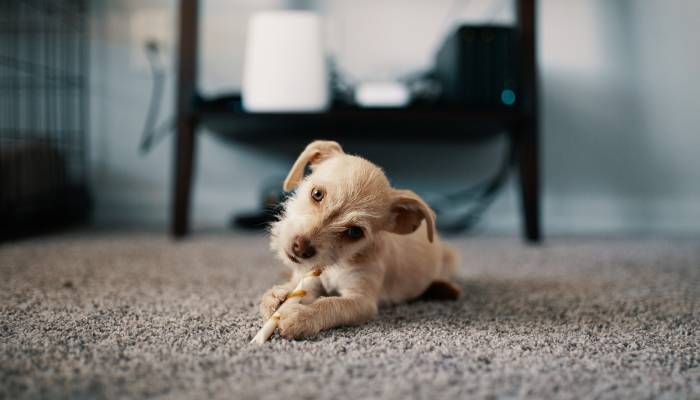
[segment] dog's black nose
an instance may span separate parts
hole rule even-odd
[[[300,258],[307,259],[312,257],[316,254],[316,250],[311,244],[309,240],[301,236],[297,236],[294,240],[292,246],[292,251],[294,255]]]

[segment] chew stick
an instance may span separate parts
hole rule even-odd
[[[260,345],[266,342],[272,335],[277,327],[280,316],[279,311],[290,305],[299,303],[306,304],[313,302],[321,293],[322,287],[320,276],[322,272],[322,268],[315,268],[305,275],[299,282],[295,288],[287,297],[283,303],[278,308],[274,314],[269,318],[251,341],[253,343]]]

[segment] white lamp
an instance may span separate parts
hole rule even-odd
[[[321,31],[321,19],[317,14],[305,11],[266,11],[255,14],[249,23],[243,73],[242,92],[243,107],[249,112],[316,112],[326,110],[329,104],[329,89],[327,68]]]

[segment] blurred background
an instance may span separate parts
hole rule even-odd
[[[205,123],[196,130],[189,220],[194,231],[230,229],[232,217],[254,217],[266,198],[268,206],[292,162],[307,143],[308,136],[337,138],[349,151],[360,154],[383,166],[395,186],[415,189],[450,219],[451,206],[442,200],[451,194],[493,186],[493,192],[478,194],[455,218],[479,214],[478,222],[453,231],[511,235],[520,235],[521,211],[517,174],[499,175],[510,137],[498,134],[475,140],[460,140],[468,131],[441,141],[432,136],[460,125],[457,116],[430,127],[429,112],[459,113],[460,104],[491,117],[509,118],[521,107],[518,89],[514,89],[515,104],[488,104],[446,103],[432,89],[439,52],[459,29],[518,26],[518,4],[507,0],[205,1],[199,2],[196,87],[202,99],[225,99],[213,104],[228,111],[235,127],[236,116],[250,112],[240,102],[252,17],[269,10],[304,10],[320,16],[323,55],[329,62],[325,78],[334,77],[330,103],[312,112],[342,117],[296,138],[296,129],[271,135],[263,127],[224,136]],[[104,229],[130,227],[168,231],[172,221],[180,1],[169,0],[71,1],[34,1],[3,2],[0,129],[3,212],[6,236],[13,236],[28,218],[40,226],[51,219],[85,222]],[[700,233],[700,86],[695,80],[700,64],[700,3],[692,0],[542,0],[534,2],[539,165],[542,227],[545,234],[687,235]],[[421,140],[403,140],[400,125],[390,127],[391,134],[340,135],[332,128],[345,129],[352,118],[375,118],[361,112],[377,108],[398,119],[415,111],[427,128]],[[401,90],[425,83],[428,89],[412,95],[409,106],[389,103],[364,107],[353,102],[360,83],[388,83]],[[515,43],[515,57],[490,56],[521,68],[523,52]],[[280,109],[282,129],[290,113]],[[142,145],[149,133],[157,139]],[[496,78],[476,76],[477,81]],[[463,68],[457,61],[450,68]]]
[[[47,398],[405,399],[418,398],[523,398],[700,399],[700,0],[0,0],[0,399]],[[282,272],[263,232],[286,197],[281,184],[300,152],[314,139],[337,140],[346,152],[360,155],[383,167],[393,186],[414,190],[436,211],[438,229],[463,260],[448,283],[419,276],[408,283],[396,273],[385,273],[381,299],[391,302],[426,285],[423,298],[456,285],[464,294],[456,302],[417,301],[381,307],[374,322],[325,330],[309,341],[291,342],[276,334],[263,349],[249,344],[260,327],[259,298],[274,285],[300,276]],[[334,326],[367,309],[360,289],[344,290],[343,269],[330,276],[324,305],[304,305],[287,326]],[[387,272],[386,252],[366,266]],[[339,313],[312,324],[315,309]]]

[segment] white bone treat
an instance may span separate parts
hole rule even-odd
[[[269,318],[251,341],[251,343],[262,345],[272,336],[277,327],[280,316],[279,311],[291,304],[310,304],[319,297],[323,289],[321,279],[319,278],[322,272],[322,268],[315,268],[305,275],[299,282],[293,291],[287,297],[284,302],[280,305],[275,313]]]

